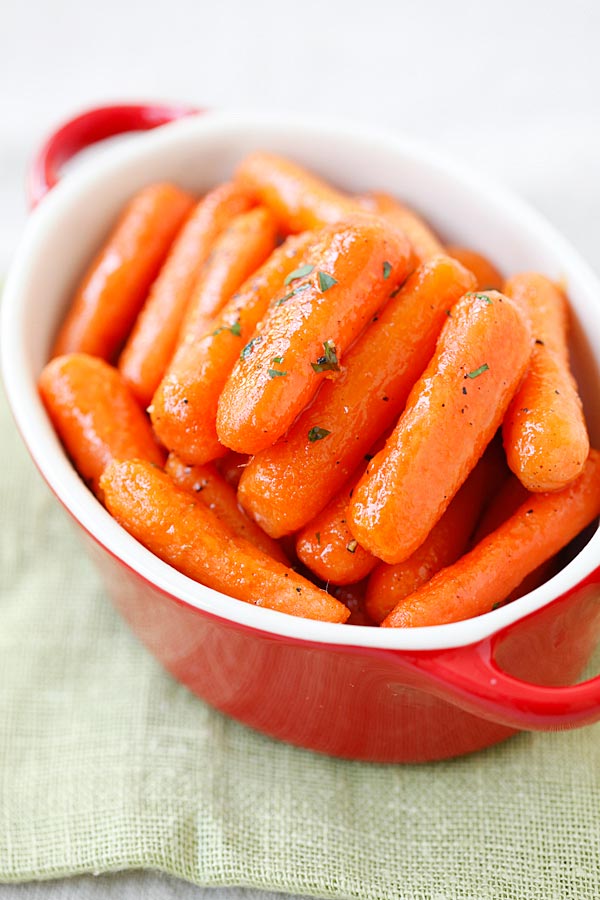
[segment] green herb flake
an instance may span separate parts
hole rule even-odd
[[[283,377],[287,375],[287,371],[281,371],[273,369],[269,369],[268,374],[271,379],[278,377]]]
[[[346,546],[347,551],[353,554],[354,554],[356,550],[358,545],[358,541],[356,540],[351,540]]]
[[[392,266],[388,261],[384,261],[383,266],[383,277],[386,281],[388,279],[392,271]]]
[[[295,288],[287,294],[282,298],[277,301],[275,305],[279,306],[283,304],[296,295],[310,288],[311,286],[308,282]]]
[[[324,341],[323,346],[325,351],[324,356],[319,357],[316,363],[311,363],[312,368],[317,374],[326,371],[339,371],[340,368],[334,342],[330,341]]]
[[[240,357],[243,359],[245,359],[251,354],[254,344],[259,342],[263,340],[262,336],[258,336],[251,339],[244,347],[241,352]]]
[[[284,280],[284,284],[287,285],[294,281],[303,277],[311,273],[314,269],[314,265],[303,265],[290,273]]]
[[[216,330],[212,332],[212,336],[216,336],[225,331],[229,331],[233,335],[239,337],[241,336],[241,325],[238,319],[233,325],[229,326],[219,326]]]
[[[317,274],[319,288],[322,293],[324,293],[332,287],[338,283],[338,281],[330,275],[324,272],[320,271]]]
[[[492,305],[493,303],[492,299],[485,293],[469,292],[467,296],[477,299],[482,300],[488,304],[488,305]]]
[[[474,379],[482,375],[485,371],[489,370],[489,366],[486,362],[479,367],[471,372],[467,373],[467,378]]]
[[[275,364],[280,364],[283,362],[284,358],[283,356],[276,356],[278,357],[274,357],[272,361]]]
[[[313,426],[308,432],[308,438],[311,443],[318,441],[323,439],[331,433],[329,430],[322,428],[318,426]]]

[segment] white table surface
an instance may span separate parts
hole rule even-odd
[[[0,273],[7,268],[26,214],[22,188],[27,161],[41,138],[58,122],[81,108],[108,101],[146,99],[183,101],[215,108],[239,108],[317,114],[360,121],[422,138],[517,189],[565,233],[600,273],[600,4],[595,0],[504,0],[494,3],[483,0],[367,0],[300,0],[294,4],[273,0],[153,0],[107,0],[93,4],[80,0],[3,0],[0,35]],[[108,898],[146,900],[264,900],[275,895],[240,889],[201,889],[162,875],[137,872],[16,886],[0,885],[0,900],[104,900]]]

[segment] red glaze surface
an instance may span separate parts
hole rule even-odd
[[[600,566],[570,591],[539,610],[479,643],[454,649],[413,652],[320,644],[252,629],[191,607],[155,586],[125,564],[80,525],[80,531],[115,604],[141,640],[172,675],[217,709],[264,733],[312,750],[348,758],[386,762],[425,762],[475,751],[507,738],[519,729],[546,730],[584,725],[600,719],[600,676],[578,686],[556,687],[573,682],[583,670],[597,642],[600,625]],[[92,111],[68,123],[50,138],[37,156],[28,182],[33,206],[56,181],[59,165],[88,143],[137,126],[123,123],[119,110],[134,110],[133,120],[154,122],[136,127],[149,128],[162,123],[155,107],[112,107]],[[193,112],[172,109],[166,121]],[[85,132],[86,115],[92,125],[104,123]],[[36,448],[30,447],[31,455],[36,462]]]
[[[59,181],[61,168],[77,153],[96,142],[127,132],[149,130],[186,116],[201,113],[199,109],[182,105],[129,104],[100,107],[86,111],[66,122],[52,133],[39,149],[30,166],[27,179],[26,192],[30,207],[35,207],[45,195]]]
[[[470,646],[438,651],[408,652],[319,644],[281,637],[244,627],[185,605],[151,585],[88,538],[89,548],[114,602],[137,635],[173,676],[215,708],[266,734],[312,750],[346,758],[385,762],[424,762],[473,752],[509,737],[518,729],[547,730],[585,725],[600,718],[600,676],[584,684],[571,687],[543,687],[520,680],[508,672],[531,676],[547,685],[569,684],[579,676],[596,644],[600,622],[600,567],[572,592],[488,640]]]

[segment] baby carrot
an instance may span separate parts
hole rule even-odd
[[[290,160],[266,152],[256,152],[244,159],[236,171],[236,178],[242,187],[273,212],[283,232],[292,233],[319,228],[336,222],[356,211],[357,205],[351,198],[336,190],[323,180]]]
[[[345,356],[341,373],[337,379],[324,382],[311,405],[302,413],[282,440],[255,456],[244,469],[240,485],[240,502],[270,535],[277,537],[301,528],[317,515],[339,490],[387,427],[396,423],[412,387],[434,352],[436,340],[449,310],[462,295],[474,287],[474,277],[455,261],[444,256],[433,258],[418,269],[397,293],[395,287],[389,292],[394,295]],[[326,435],[321,441],[310,440],[316,433]]]
[[[406,235],[412,247],[415,259],[417,264],[423,263],[432,257],[445,252],[442,243],[429,226],[414,210],[387,194],[378,192],[361,197],[363,206],[382,216]]]
[[[361,547],[353,537],[346,523],[346,510],[355,485],[363,470],[362,466],[359,473],[351,478],[342,489],[330,502],[321,513],[299,532],[296,543],[296,552],[299,559],[315,574],[324,581],[339,585],[352,584],[364,579],[378,563],[377,559]]]
[[[137,193],[126,207],[104,246],[89,268],[78,289],[70,309],[59,331],[52,355],[57,356],[73,352],[84,352],[111,361],[127,336],[176,234],[192,206],[192,198],[175,186],[165,183],[151,185]]]
[[[149,421],[117,370],[101,359],[83,354],[71,354],[54,358],[42,371],[39,381],[39,390],[53,425],[80,475],[101,500],[99,479],[106,465],[115,459],[141,458],[160,466],[164,464],[165,454],[156,443]]]
[[[143,461],[131,460],[109,464],[101,479],[107,509],[129,533],[160,558],[187,576],[211,588],[252,604],[307,618],[335,622],[344,622],[350,614],[344,605],[242,538],[236,537],[207,506],[197,501],[186,491],[176,486],[165,473]]]
[[[243,283],[267,258],[275,247],[277,232],[275,220],[265,207],[258,207],[234,217],[228,228],[218,237],[193,289],[180,333],[179,342],[194,341],[205,333],[213,318],[222,308]]]
[[[407,559],[423,542],[473,468],[496,431],[528,365],[532,347],[527,320],[511,300],[496,292],[466,294],[453,308],[440,334],[434,355],[427,368],[412,390],[400,421],[385,447],[373,460],[355,491],[348,512],[349,527],[361,545],[386,562],[393,564]]]
[[[372,573],[368,582],[365,605],[368,615],[377,623],[381,623],[402,599],[412,593],[441,569],[456,561],[466,550],[483,507],[494,488],[502,466],[506,472],[506,465],[495,451],[495,446],[489,448],[453,499],[443,515],[423,542],[408,559],[395,565],[380,563]]]
[[[382,220],[365,214],[356,214],[343,222],[323,230],[321,239],[305,256],[302,274],[290,284],[288,292],[278,298],[263,321],[257,340],[243,352],[224,387],[218,404],[217,431],[221,443],[239,452],[256,453],[271,445],[286,432],[296,417],[313,397],[323,380],[339,372],[342,356],[376,311],[388,299],[391,288],[404,280],[410,260],[410,248],[401,234]],[[314,441],[326,436],[317,426],[308,437]]]
[[[158,277],[152,287],[119,359],[118,368],[144,408],[148,406],[173,354],[185,312],[195,283],[216,239],[225,229],[234,217],[246,211],[250,205],[249,198],[233,183],[225,183],[209,192],[193,209],[174,242]]]
[[[501,274],[491,261],[486,257],[471,249],[454,245],[445,247],[445,252],[457,260],[474,274],[477,280],[477,290],[501,290],[504,280]]]
[[[482,539],[495,530],[513,514],[526,500],[531,495],[518,479],[511,473],[504,480],[499,489],[485,510],[472,540],[473,545],[478,544]],[[543,563],[530,573],[526,577],[515,589],[506,595],[505,602],[509,602],[527,593],[546,581],[553,574],[555,567],[555,561],[551,559]]]
[[[525,577],[561,549],[600,514],[600,452],[592,449],[581,475],[566,488],[559,492],[531,494],[513,515],[458,561],[437,573],[429,582],[401,601],[382,623],[382,627],[414,627],[460,621],[490,611],[521,583]]]
[[[151,414],[155,430],[164,444],[176,452],[189,463],[202,464],[227,452],[218,439],[216,428],[217,408],[220,394],[229,375],[266,311],[275,292],[281,288],[285,277],[298,267],[302,252],[315,237],[309,232],[304,234],[290,237],[272,253],[262,267],[252,274],[211,323],[206,334],[181,345],[153,399]]]
[[[289,561],[277,543],[271,538],[253,521],[248,518],[238,504],[235,489],[229,485],[212,464],[200,466],[188,466],[171,453],[167,459],[165,471],[179,487],[183,488],[194,494],[216,514],[233,533],[245,539],[274,558],[285,564]]]
[[[556,285],[543,276],[535,273],[525,273],[511,278],[506,285],[506,292],[530,317],[535,344],[528,371],[507,412],[503,426],[503,438],[509,466],[529,491],[558,491],[575,479],[581,472],[589,451],[589,439],[577,387],[569,367],[567,339],[567,306],[565,297]]]

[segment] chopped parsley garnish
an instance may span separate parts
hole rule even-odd
[[[335,344],[331,341],[325,341],[323,344],[325,354],[317,359],[317,363],[311,363],[312,368],[317,374],[325,371],[339,371],[340,368],[336,352]]]
[[[337,280],[330,275],[324,272],[319,271],[317,275],[319,288],[322,294],[338,283]]]
[[[278,377],[282,377],[288,375],[287,371],[281,371],[273,369],[268,369],[268,374],[271,379]]]
[[[229,331],[233,335],[238,337],[241,336],[241,324],[239,320],[238,320],[230,326],[221,326],[212,332],[212,336],[216,336],[221,333],[225,331]]]
[[[482,374],[489,369],[489,366],[486,362],[476,369],[468,373],[466,377],[472,379],[476,378]]]
[[[263,337],[259,335],[251,339],[244,347],[241,352],[240,356],[243,360],[248,357],[252,351],[254,344],[259,342],[263,340]]]
[[[387,280],[388,279],[390,275],[392,270],[392,266],[388,261],[384,261],[383,266],[383,278]]]
[[[356,540],[351,540],[346,546],[347,551],[354,554],[358,545],[358,541]]]
[[[323,439],[331,433],[329,430],[322,428],[318,426],[313,426],[308,432],[308,438],[311,443],[318,441]]]
[[[310,288],[311,286],[308,282],[295,288],[283,297],[277,301],[275,305],[279,306],[283,304],[297,294],[302,292]]]
[[[290,273],[284,280],[284,284],[287,285],[293,281],[303,277],[311,273],[314,269],[314,265],[303,265]]]
[[[484,293],[470,292],[467,295],[467,296],[485,301],[488,305],[492,305],[493,302],[491,298]]]
[[[276,356],[278,357],[274,357],[272,361],[275,364],[281,364],[283,361],[284,357],[282,356]]]

